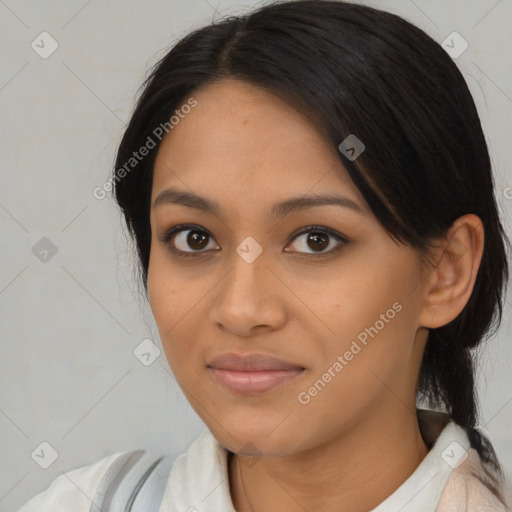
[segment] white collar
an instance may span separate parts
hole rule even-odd
[[[414,472],[403,484],[371,512],[433,512],[436,508],[446,484],[454,468],[460,466],[468,456],[477,457],[475,450],[471,449],[469,440],[465,431],[442,413],[419,409],[418,418],[423,437],[428,445],[433,445],[427,455]],[[231,501],[227,463],[228,451],[220,444],[206,426],[186,452],[179,456],[174,464],[159,512],[185,512],[189,511],[228,512],[236,512]]]

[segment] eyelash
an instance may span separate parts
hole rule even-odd
[[[317,258],[329,256],[337,252],[345,245],[349,243],[347,239],[332,229],[316,225],[312,225],[304,228],[300,231],[293,234],[289,243],[304,234],[311,233],[319,233],[333,238],[341,244],[326,252],[312,253],[304,253],[296,251],[287,251],[292,253],[296,253],[302,256]],[[159,241],[168,245],[173,236],[183,231],[192,230],[207,234],[210,238],[214,240],[213,236],[205,229],[197,225],[189,224],[180,224],[171,228],[158,237]],[[182,251],[170,245],[170,249],[179,257],[197,257],[207,253],[205,251]]]

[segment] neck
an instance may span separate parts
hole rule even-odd
[[[253,466],[245,466],[236,454],[230,457],[228,465],[232,502],[237,512],[261,512],[270,510],[292,512],[349,510],[353,512],[366,512],[376,507],[396,490],[415,470],[429,451],[421,435],[416,416],[402,406],[394,416],[389,414],[383,417],[373,418],[328,440],[323,444],[305,452],[279,457],[263,457]]]

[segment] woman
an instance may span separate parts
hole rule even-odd
[[[119,148],[111,185],[136,245],[144,287],[172,373],[206,428],[173,466],[157,510],[253,511],[391,511],[506,510],[501,467],[490,442],[477,428],[473,351],[501,320],[503,295],[508,276],[507,243],[494,196],[491,165],[478,114],[464,78],[441,46],[420,30],[396,15],[363,6],[330,0],[273,3],[244,16],[232,17],[198,30],[181,39],[156,66],[146,82]],[[91,501],[120,455],[115,454],[56,479],[47,491],[33,498],[21,511],[91,510]],[[423,401],[431,410],[417,407]]]

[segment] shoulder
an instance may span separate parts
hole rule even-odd
[[[453,471],[445,486],[439,503],[436,512],[509,512],[509,510],[494,494],[491,489],[489,480],[485,478],[481,468],[481,464],[478,454],[475,449],[470,449],[466,461]],[[498,489],[503,492],[503,487]]]
[[[62,474],[53,480],[48,488],[30,499],[18,512],[69,512],[71,509],[75,512],[88,512],[91,510],[92,500],[101,482],[109,470],[120,457],[127,452],[119,452],[107,456],[91,464],[80,467],[69,471]]]

